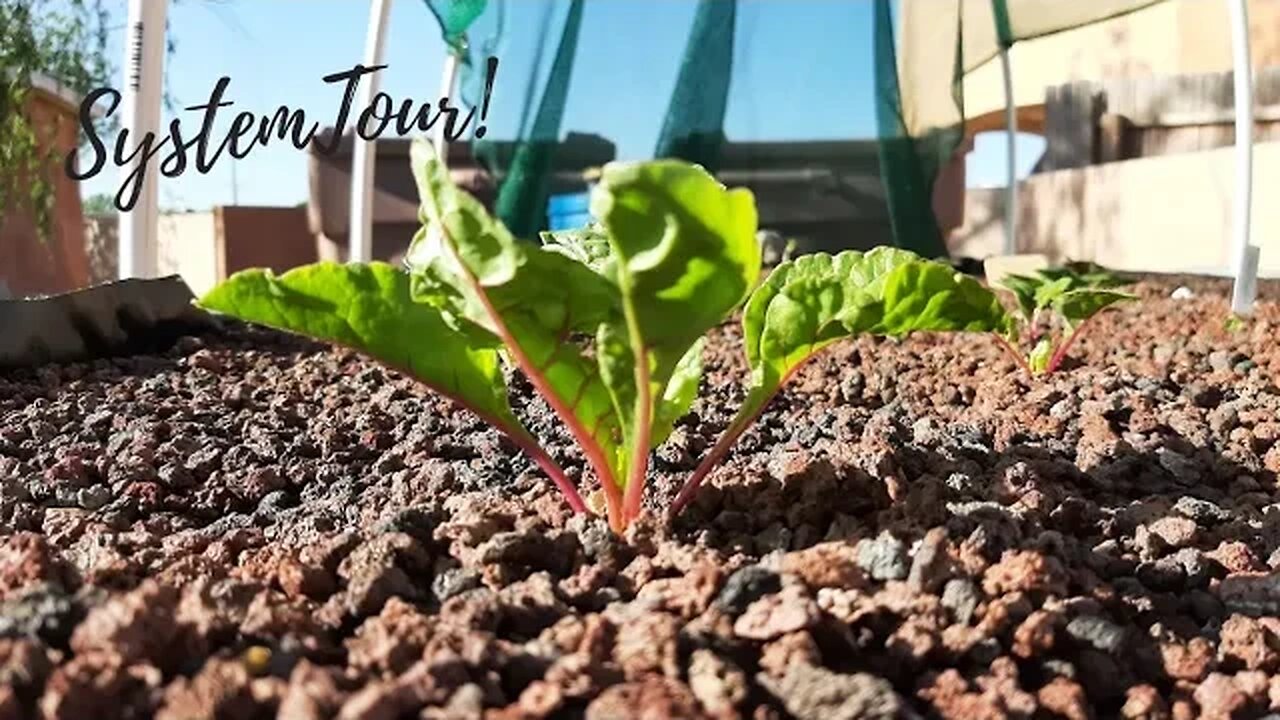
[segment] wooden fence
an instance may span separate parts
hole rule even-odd
[[[1036,172],[1085,167],[1094,164],[1138,158],[1213,149],[1234,144],[1233,72],[1071,83],[1047,89],[1045,105],[1046,152]],[[1255,141],[1280,140],[1280,67],[1269,67],[1258,72],[1255,79]]]

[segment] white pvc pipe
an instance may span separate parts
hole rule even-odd
[[[1007,177],[1005,201],[1005,224],[1004,254],[1009,255],[1017,252],[1017,222],[1018,200],[1016,157],[1017,111],[1014,96],[1009,48],[1002,47],[1000,52],[1006,108],[1007,170]]]
[[[1232,313],[1245,316],[1252,312],[1256,293],[1256,278],[1260,249],[1250,245],[1254,109],[1253,111],[1253,84],[1248,24],[1247,0],[1228,0],[1232,38],[1236,169],[1233,221],[1233,272],[1235,278],[1232,297]]]
[[[350,202],[348,262],[367,262],[372,260],[372,202],[376,156],[375,141],[364,140],[358,133],[353,133],[353,158]],[[392,0],[371,0],[363,64],[367,67],[379,65],[383,54],[387,23],[391,8]],[[358,92],[357,109],[370,107],[379,85],[377,73],[372,73],[362,78]]]
[[[158,133],[161,109],[163,70],[165,54],[165,30],[168,0],[129,0],[127,13],[127,36],[124,62],[126,80],[122,95],[123,116],[122,129],[127,131],[127,152],[132,154],[147,133]],[[157,170],[153,168],[145,177],[136,203],[130,211],[120,213],[118,274],[121,279],[133,277],[146,278],[154,277],[159,273],[157,227],[158,213]],[[142,157],[138,157],[121,169],[122,179],[134,172]]]
[[[452,51],[447,51],[442,72],[440,95],[441,100],[452,98],[456,83],[458,72],[458,58]],[[447,167],[447,160],[448,142],[445,123],[441,119],[433,128],[432,143],[442,164]]]

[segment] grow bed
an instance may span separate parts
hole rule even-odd
[[[1280,409],[1277,287],[1266,285],[1256,318],[1235,331],[1224,328],[1225,282],[1162,278],[1135,286],[1143,300],[1105,314],[1061,374],[1028,381],[988,337],[927,335],[843,342],[810,364],[746,434],[685,514],[671,527],[651,517],[615,540],[602,520],[573,516],[549,482],[514,447],[464,410],[353,354],[247,326],[182,339],[167,353],[0,373],[0,717],[587,718],[1136,717],[1249,717],[1280,706],[1280,574]],[[737,407],[744,368],[733,324],[712,335],[702,396],[656,456],[653,504],[663,506]],[[514,401],[555,457],[577,478],[583,466],[547,411],[518,383]],[[1191,301],[1167,299],[1180,282],[1199,291]]]

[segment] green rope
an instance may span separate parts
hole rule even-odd
[[[558,144],[583,14],[583,0],[573,0],[568,12],[556,53],[529,136],[518,144],[495,204],[495,213],[517,237],[533,238],[544,227],[547,201],[555,151]]]

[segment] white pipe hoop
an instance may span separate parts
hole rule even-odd
[[[350,201],[348,262],[367,262],[372,260],[373,189],[376,160],[376,141],[362,139],[358,133],[353,133],[352,178]],[[392,0],[371,0],[363,64],[367,67],[379,65],[383,56],[386,32]],[[363,77],[358,92],[357,108],[368,108],[379,89],[379,77],[376,72]]]
[[[158,133],[160,122],[165,52],[165,34],[168,0],[128,0],[127,35],[124,63],[126,75],[122,98],[123,115],[122,129],[127,132],[127,150],[135,158],[121,168],[121,179],[129,177],[145,159],[136,149],[147,133]],[[119,213],[118,277],[122,279],[133,277],[150,278],[158,275],[158,189],[156,172],[147,172],[144,177],[136,203],[131,210]]]
[[[458,56],[447,49],[442,72],[440,91],[440,102],[451,100],[454,92],[458,75],[459,63]],[[445,124],[442,117],[438,115],[437,123],[433,129],[432,143],[439,159],[442,164],[447,167],[448,141]]]
[[[1236,171],[1233,216],[1233,271],[1232,312],[1237,315],[1251,315],[1256,295],[1256,281],[1260,249],[1250,244],[1251,220],[1254,106],[1247,0],[1228,0],[1232,38]]]
[[[1017,220],[1018,206],[1017,167],[1016,163],[1017,109],[1014,97],[1010,52],[1009,47],[1002,47],[1000,52],[1006,108],[1005,116],[1007,152],[1004,231],[1004,254],[1011,255],[1017,253]]]

